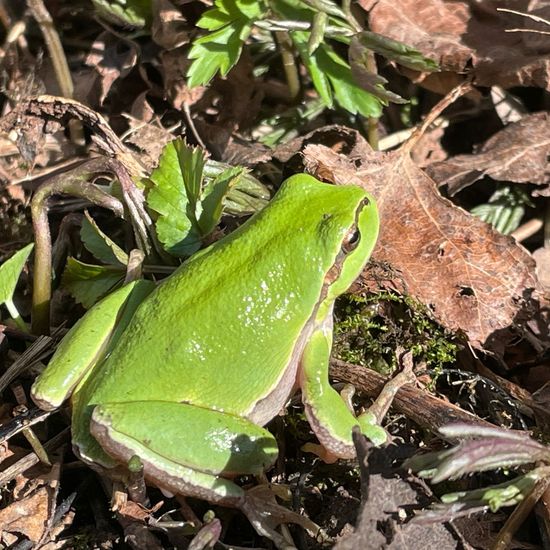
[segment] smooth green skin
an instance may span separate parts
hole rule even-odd
[[[55,408],[73,392],[73,447],[84,461],[110,469],[127,463],[135,454],[142,460],[145,478],[163,489],[243,508],[251,518],[244,491],[229,479],[232,475],[261,473],[275,461],[278,447],[272,435],[261,427],[279,413],[297,384],[301,387],[307,418],[324,448],[337,457],[355,457],[351,433],[356,424],[375,444],[385,441],[386,435],[368,413],[356,418],[328,382],[328,367],[332,341],[332,311],[335,298],[345,292],[362,270],[373,249],[378,234],[378,213],[373,199],[360,187],[328,185],[306,175],[296,175],[287,180],[266,208],[228,236],[188,260],[135,307],[134,293],[145,294],[151,289],[140,282],[125,286],[95,306],[72,330],[32,390],[33,398],[42,408]],[[74,360],[83,346],[90,361]],[[360,237],[355,245],[347,243],[359,230]]]

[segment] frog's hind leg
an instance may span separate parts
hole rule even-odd
[[[269,432],[243,418],[187,404],[156,401],[101,404],[95,407],[91,421],[91,433],[105,451],[117,461],[125,465],[135,455],[142,461],[145,479],[158,487],[176,494],[182,494],[241,509],[249,519],[258,533],[271,539],[278,548],[292,548],[273,527],[282,522],[298,523],[315,532],[316,526],[304,518],[264,498],[260,498],[251,492],[246,492],[230,480],[220,475],[259,474],[273,464],[277,456],[277,442]]]
[[[125,465],[136,454],[143,462],[145,478],[157,485],[173,492],[234,506],[244,492],[230,480],[218,476],[222,475],[259,474],[273,464],[277,456],[277,444],[272,435],[264,429],[240,417],[187,404],[158,401],[138,401],[134,402],[103,404],[95,407],[91,421],[91,433],[109,455]]]

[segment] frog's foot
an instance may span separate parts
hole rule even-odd
[[[352,431],[354,426],[359,426],[363,434],[376,445],[381,445],[387,441],[387,434],[383,428],[376,423],[376,416],[366,413],[356,418],[344,400],[329,383],[328,369],[332,342],[332,328],[330,320],[319,326],[309,339],[302,356],[300,372],[300,383],[305,412],[311,427],[324,449],[324,453],[314,452],[322,458],[334,461],[335,458],[356,458],[356,453],[352,438]]]
[[[310,532],[313,536],[319,532],[319,527],[313,522],[307,518],[296,513],[276,503],[275,498],[273,494],[267,485],[260,485],[246,491],[244,503],[239,507],[247,517],[258,533],[272,540],[278,548],[282,548],[286,550],[294,549],[295,547],[274,529],[278,526],[284,523],[294,523],[299,525]]]
[[[273,464],[277,456],[277,443],[269,432],[243,418],[186,404],[155,401],[101,404],[94,409],[90,426],[91,433],[105,451],[119,463],[126,464],[136,455],[142,463],[145,480],[172,494],[181,494],[240,509],[245,513],[258,533],[273,540],[278,547],[287,549],[291,547],[280,534],[275,531],[269,518],[274,519],[277,524],[288,521],[304,525],[307,520],[266,499],[260,499],[252,492],[246,492],[225,476],[250,474],[258,475]],[[310,523],[305,528],[315,531]]]

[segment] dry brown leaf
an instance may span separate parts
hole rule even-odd
[[[371,30],[415,47],[425,55],[438,61],[442,71],[473,73],[475,83],[484,86],[499,85],[506,88],[514,86],[533,86],[550,89],[550,43],[548,36],[519,32],[505,32],[510,29],[535,29],[549,31],[548,27],[521,16],[497,11],[497,8],[508,8],[549,18],[549,6],[538,7],[527,0],[504,0],[497,2],[490,0],[482,0],[478,2],[434,0],[380,0],[372,7],[373,1],[359,2],[366,9],[370,8],[369,25]]]
[[[550,296],[550,248],[543,247],[538,249],[533,252],[533,257],[536,263],[536,272],[538,276],[540,282],[545,291],[546,295]]]
[[[13,534],[17,533],[23,535],[35,543],[41,539],[46,530],[49,516],[49,512],[51,504],[50,499],[51,492],[47,485],[42,484],[37,490],[26,496],[12,503],[0,511],[0,533],[9,533]]]
[[[116,36],[109,32],[102,32],[95,40],[85,61],[86,65],[93,68],[95,76],[94,80],[97,82],[100,88],[99,99],[99,104],[102,105],[115,81],[126,76],[136,64],[137,60],[137,48],[134,42],[130,40],[122,40],[119,35]],[[93,86],[96,84],[88,82],[88,86]]]
[[[500,352],[506,340],[505,335],[512,324],[519,325],[530,316],[533,290],[538,289],[534,262],[530,254],[512,239],[497,232],[491,227],[445,199],[439,194],[434,182],[412,162],[407,149],[388,153],[373,152],[360,135],[356,134],[354,150],[344,156],[322,145],[308,145],[304,150],[304,163],[308,171],[324,179],[338,183],[357,183],[368,189],[376,197],[381,217],[380,236],[373,255],[374,262],[387,266],[395,273],[392,284],[427,306],[442,325],[454,331],[463,331],[473,346]],[[347,129],[348,139],[352,131]]]
[[[188,23],[181,10],[177,9],[169,0],[153,0],[153,9],[152,40],[165,49],[173,49],[188,43],[190,39],[191,29],[194,27]]]
[[[451,196],[485,176],[490,176],[493,180],[546,185],[550,184],[550,172],[548,162],[550,151],[550,117],[546,111],[525,116],[517,122],[511,124],[493,136],[483,145],[478,153],[471,155],[459,155],[447,160],[432,164],[427,169],[428,174],[440,185],[447,185]]]
[[[0,134],[4,133],[17,143],[18,148],[24,159],[32,164],[44,140],[44,134],[50,134],[58,130],[70,120],[75,118],[79,120],[92,131],[92,139],[108,156],[115,157],[127,170],[131,175],[143,175],[144,169],[136,158],[131,154],[106,121],[100,114],[77,101],[61,97],[46,95],[32,97],[18,103],[15,108],[0,119]]]
[[[190,63],[186,56],[183,48],[169,51],[165,51],[161,53],[162,72],[165,92],[173,107],[178,110],[182,110],[185,105],[189,106],[193,105],[201,99],[208,89],[203,86],[198,86],[192,89],[187,86],[187,73]]]

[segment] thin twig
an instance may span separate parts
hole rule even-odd
[[[546,19],[536,15],[529,13],[514,10],[505,8],[497,8],[497,11],[510,13],[531,19],[532,20],[538,22],[543,23],[550,26],[550,21]]]

